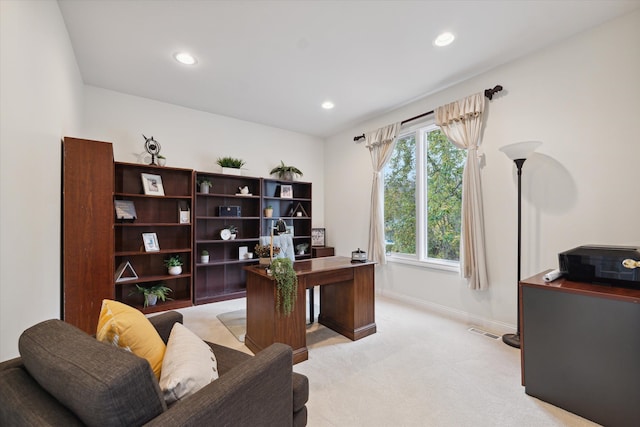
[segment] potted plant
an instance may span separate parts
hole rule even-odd
[[[201,253],[201,263],[207,263],[209,262],[209,258],[210,256],[208,251],[206,250],[202,250]]]
[[[166,157],[162,155],[158,154],[157,157],[158,165],[161,166],[165,166],[166,164]]]
[[[299,255],[301,255],[305,254],[305,253],[308,248],[309,244],[307,243],[301,243],[297,245],[296,246],[296,250],[297,250]]]
[[[294,180],[298,176],[304,176],[301,170],[294,166],[289,166],[285,165],[281,159],[281,164],[270,171],[270,174],[275,175],[279,176],[277,177],[284,180]]]
[[[241,169],[246,163],[241,159],[230,157],[222,157],[217,159],[217,164],[222,167],[222,173],[224,174],[237,175],[241,175]]]
[[[272,217],[273,213],[273,209],[272,205],[268,205],[264,210],[264,216],[269,218]]]
[[[272,261],[271,268],[271,273],[275,280],[276,284],[276,308],[282,315],[287,316],[291,314],[295,306],[295,302],[297,297],[297,288],[298,282],[297,275],[293,267],[292,261],[288,258],[277,258]]]
[[[163,283],[159,283],[150,287],[144,287],[136,284],[136,289],[131,291],[129,295],[137,293],[143,294],[144,298],[144,307],[153,306],[156,304],[158,299],[162,301],[171,300],[167,295],[173,290],[169,288]]]
[[[271,245],[263,245],[257,244],[254,248],[254,253],[259,259],[259,265],[269,265],[271,262]],[[273,257],[280,253],[280,248],[274,245],[273,250]]]
[[[212,185],[211,181],[205,178],[199,180],[200,192],[203,193],[209,193],[210,189],[212,186]]]
[[[168,269],[168,273],[171,275],[178,275],[182,273],[182,267],[183,263],[180,255],[174,255],[164,260],[165,265]]]

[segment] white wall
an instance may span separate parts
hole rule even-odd
[[[482,172],[490,289],[484,292],[470,291],[458,274],[392,263],[377,269],[377,291],[466,318],[468,322],[506,333],[516,325],[516,302],[517,194],[515,166],[497,149],[503,145],[524,140],[541,140],[543,144],[536,154],[525,163],[523,171],[523,240],[522,277],[526,278],[545,269],[557,267],[557,253],[584,244],[640,245],[638,178],[640,151],[638,118],[640,113],[640,10],[632,14],[432,95],[328,139],[325,153],[326,219],[328,240],[342,256],[367,245],[368,219],[372,170],[367,148],[352,141],[354,136],[415,115],[498,84],[506,89],[489,103],[481,153],[485,154]]]
[[[69,136],[113,142],[116,161],[136,162],[143,147],[142,133],[159,141],[170,166],[217,172],[216,158],[227,155],[246,159],[247,175],[264,176],[282,160],[299,168],[305,173],[301,180],[313,182],[313,225],[324,225],[323,141],[317,138],[253,123],[242,121],[83,85],[64,23],[56,1],[9,1],[1,0],[1,67],[0,72],[1,116],[0,249],[0,361],[17,356],[18,337],[23,330],[42,320],[60,317],[60,162],[60,139]]]
[[[324,151],[323,141],[319,138],[218,115],[212,114],[90,86],[85,86],[83,137],[112,142],[115,161],[138,162],[139,154],[144,152],[144,140],[142,134],[148,137],[153,136],[162,146],[162,153],[167,159],[167,166],[182,167],[200,171],[221,172],[215,159],[226,156],[241,158],[247,162],[242,173],[248,176],[268,177],[271,169],[283,161],[288,165],[296,165],[304,174],[299,180],[313,182],[313,205],[312,220],[315,227],[324,223],[324,187],[323,183]]]
[[[79,129],[82,107],[82,82],[64,23],[56,1],[9,1],[1,0],[0,5],[0,291],[0,361],[17,355],[17,339],[23,330],[39,321],[60,316],[60,142],[62,135],[75,133]]]

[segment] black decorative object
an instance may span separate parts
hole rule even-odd
[[[155,140],[153,136],[148,139],[143,133],[142,135],[145,140],[145,149],[151,156],[151,161],[150,165],[158,165],[156,162],[156,158],[159,154],[161,149],[161,145]]]

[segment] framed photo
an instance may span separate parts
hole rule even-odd
[[[281,189],[280,196],[282,198],[288,199],[292,199],[293,197],[293,192],[292,185],[281,185]]]
[[[311,238],[312,246],[325,246],[325,228],[312,228],[311,234]]]
[[[156,233],[142,233],[143,240],[144,246],[146,252],[155,252],[160,251],[158,240]]]
[[[145,196],[146,195],[164,196],[165,195],[161,176],[159,175],[150,174],[142,173],[141,175],[143,186]]]
[[[133,201],[125,200],[115,200],[114,203],[115,207],[116,219],[121,220],[133,220],[137,219],[137,215]]]

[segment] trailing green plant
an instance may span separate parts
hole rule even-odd
[[[243,167],[245,165],[245,161],[241,159],[231,157],[227,156],[228,157],[222,157],[217,159],[217,164],[222,167],[239,169]]]
[[[201,178],[203,179],[198,180],[198,184],[201,185],[205,184],[206,185],[210,187],[212,186],[212,184],[210,180],[205,178]]]
[[[279,178],[284,179],[291,180],[297,176],[304,176],[301,170],[294,166],[289,166],[285,165],[281,159],[281,164],[271,170],[269,174],[276,174]]]
[[[132,295],[138,293],[143,294],[144,298],[144,307],[146,308],[148,305],[148,296],[155,295],[160,301],[173,300],[167,296],[172,290],[163,283],[159,283],[150,287],[144,287],[136,284],[136,289],[132,290],[129,295]]]
[[[276,309],[285,316],[291,315],[295,307],[295,303],[297,296],[297,290],[298,282],[297,275],[293,267],[292,261],[288,258],[277,258],[272,261],[271,266],[271,273],[274,278],[276,283],[277,294]]]
[[[180,255],[174,255],[164,260],[165,266],[168,267],[182,266],[183,262]]]
[[[254,252],[258,258],[265,258],[270,257],[270,245],[263,245],[257,244],[254,248]],[[273,250],[273,255],[276,256],[280,251],[280,247],[274,245]]]
[[[229,225],[225,227],[225,228],[229,230],[231,234],[237,234],[238,230],[236,226],[234,225]]]

